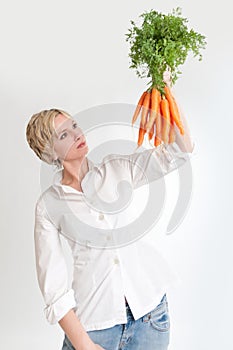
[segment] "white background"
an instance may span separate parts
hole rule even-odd
[[[61,350],[63,332],[59,325],[52,326],[47,323],[43,313],[44,306],[36,280],[33,237],[34,205],[40,193],[40,161],[31,150],[26,142],[25,129],[31,115],[41,110],[56,107],[74,114],[96,105],[119,102],[132,104],[136,103],[148,80],[138,78],[135,71],[129,68],[129,47],[125,40],[125,34],[130,26],[130,20],[136,20],[141,13],[153,8],[168,14],[174,7],[181,6],[183,16],[189,19],[188,26],[206,36],[208,43],[201,62],[190,55],[181,69],[182,73],[175,86],[177,98],[185,111],[191,132],[198,148],[198,154],[193,161],[194,187],[191,205],[183,222],[172,235],[166,237],[168,257],[181,278],[181,284],[168,295],[171,320],[171,335],[170,350],[230,349],[232,345],[232,305],[233,286],[231,269],[232,263],[232,184],[231,180],[232,170],[232,80],[233,76],[232,61],[232,14],[230,1],[213,2],[209,1],[110,1],[104,0],[96,2],[71,1],[20,1],[2,2],[0,18],[1,42],[0,73],[1,119],[1,182],[2,186],[1,207],[1,262],[0,266],[1,280],[1,328],[0,349],[38,349]],[[63,241],[68,263],[71,262],[65,242]]]

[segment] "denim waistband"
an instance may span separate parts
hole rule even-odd
[[[134,318],[128,303],[125,299],[125,304],[127,316],[127,320],[129,321],[130,320],[134,320]],[[167,300],[167,298],[166,293],[165,293],[162,298],[160,302],[156,307],[161,304],[165,301]]]

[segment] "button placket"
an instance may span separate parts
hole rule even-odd
[[[114,264],[119,264],[119,259],[118,258],[114,258]]]
[[[104,214],[103,213],[99,213],[99,220],[104,220]]]

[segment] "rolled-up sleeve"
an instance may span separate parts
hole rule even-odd
[[[45,302],[46,306],[44,309],[44,313],[47,319],[50,324],[55,324],[71,309],[76,306],[73,289],[68,287],[68,274],[67,267],[61,243],[59,231],[49,219],[46,212],[42,207],[41,200],[37,202],[35,209],[35,215],[34,236],[35,252],[36,268],[38,284]]]
[[[162,144],[158,147],[147,149],[141,152],[136,152],[129,155],[123,155],[121,158],[121,163],[130,172],[131,176],[131,180],[133,188],[136,188],[156,180],[176,169],[177,169],[181,166],[186,162],[191,159],[193,155],[197,153],[195,144],[194,142],[192,152],[187,152],[181,151],[178,145],[175,142],[167,145]]]

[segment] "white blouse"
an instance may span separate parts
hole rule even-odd
[[[38,283],[46,305],[44,309],[45,316],[50,324],[56,324],[72,307],[86,331],[103,329],[127,322],[124,295],[127,300],[135,320],[152,310],[160,301],[163,295],[176,281],[176,276],[163,257],[152,244],[144,239],[151,231],[153,240],[156,241],[156,231],[154,225],[160,209],[164,193],[163,179],[164,175],[176,169],[187,161],[193,153],[181,152],[177,144],[173,143],[127,155],[111,154],[103,158],[102,162],[95,164],[87,157],[89,170],[81,181],[82,192],[71,187],[61,184],[62,174],[62,168],[55,173],[53,184],[44,191],[37,200],[35,208],[35,220],[34,233],[36,268]],[[66,239],[71,249],[73,260],[73,275],[72,286],[68,286],[68,278],[67,267],[62,247],[60,234]],[[153,198],[147,199],[147,209],[143,211],[144,201],[143,196],[149,192],[148,196]]]

